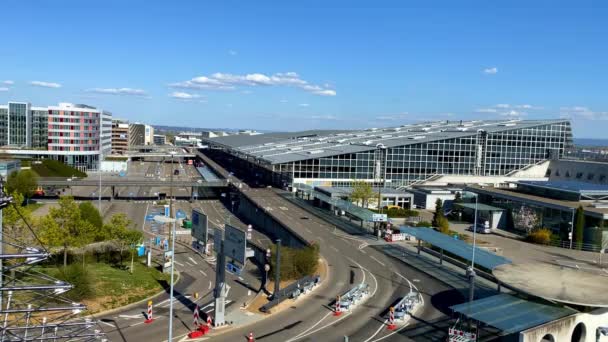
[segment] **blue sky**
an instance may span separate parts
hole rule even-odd
[[[0,104],[12,100],[28,101],[35,105],[49,105],[64,101],[96,105],[127,119],[167,125],[292,130],[312,128],[347,128],[391,126],[421,120],[452,120],[482,118],[572,118],[575,136],[603,138],[608,127],[608,7],[604,3],[582,2],[536,1],[532,7],[527,2],[451,1],[367,1],[309,1],[290,4],[285,1],[162,1],[20,1],[1,2],[2,24],[0,31]]]

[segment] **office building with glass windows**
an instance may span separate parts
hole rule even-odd
[[[0,152],[20,158],[47,158],[54,159],[83,170],[97,169],[100,160],[111,151],[111,132],[112,128],[111,113],[87,105],[66,103],[61,103],[57,106],[39,107],[34,107],[25,102],[9,102],[8,105],[0,105]]]
[[[571,126],[569,120],[555,120],[445,121],[403,125],[398,127],[349,131],[312,131],[289,133],[273,133],[250,136],[240,135],[203,139],[210,148],[209,152],[220,159],[227,159],[232,165],[247,168],[263,182],[284,186],[301,183],[314,186],[350,186],[355,179],[373,183],[377,186],[402,187],[422,183],[428,180],[446,175],[459,175],[476,179],[495,176],[505,176],[550,159],[559,159],[572,141]]]

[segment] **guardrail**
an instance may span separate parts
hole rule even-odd
[[[403,319],[410,313],[411,313],[415,306],[420,302],[420,298],[419,293],[414,291],[410,291],[407,295],[400,300],[394,307],[395,308],[394,315],[395,319]]]
[[[319,275],[315,275],[313,276],[307,276],[295,282],[284,288],[279,290],[279,294],[274,298],[266,304],[260,308],[260,311],[266,313],[281,302],[286,299],[293,299],[297,298],[301,295],[306,293],[310,291],[322,281]]]
[[[339,297],[340,303],[339,301],[340,307],[342,309],[350,310],[350,307],[357,304],[363,297],[369,294],[369,285],[365,283],[360,283]],[[334,301],[334,305],[338,301]]]

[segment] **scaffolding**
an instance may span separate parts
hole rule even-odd
[[[85,314],[86,307],[63,296],[62,295],[73,288],[71,284],[54,278],[36,270],[35,266],[51,257],[51,253],[45,248],[21,213],[17,204],[13,203],[13,198],[5,194],[3,180],[0,176],[0,342],[21,341],[107,341],[97,322]],[[3,210],[10,205],[14,207],[26,227],[19,233],[5,230],[2,221]]]

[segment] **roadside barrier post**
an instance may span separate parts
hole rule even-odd
[[[389,319],[388,330],[395,330],[396,328],[396,326],[394,318],[394,307],[390,307],[389,312]]]
[[[146,320],[143,322],[147,324],[153,322],[153,304],[151,300],[146,304],[148,304],[147,311]]]
[[[335,307],[334,316],[340,316],[342,312],[341,313],[340,300],[340,296],[337,296],[336,301]]]

